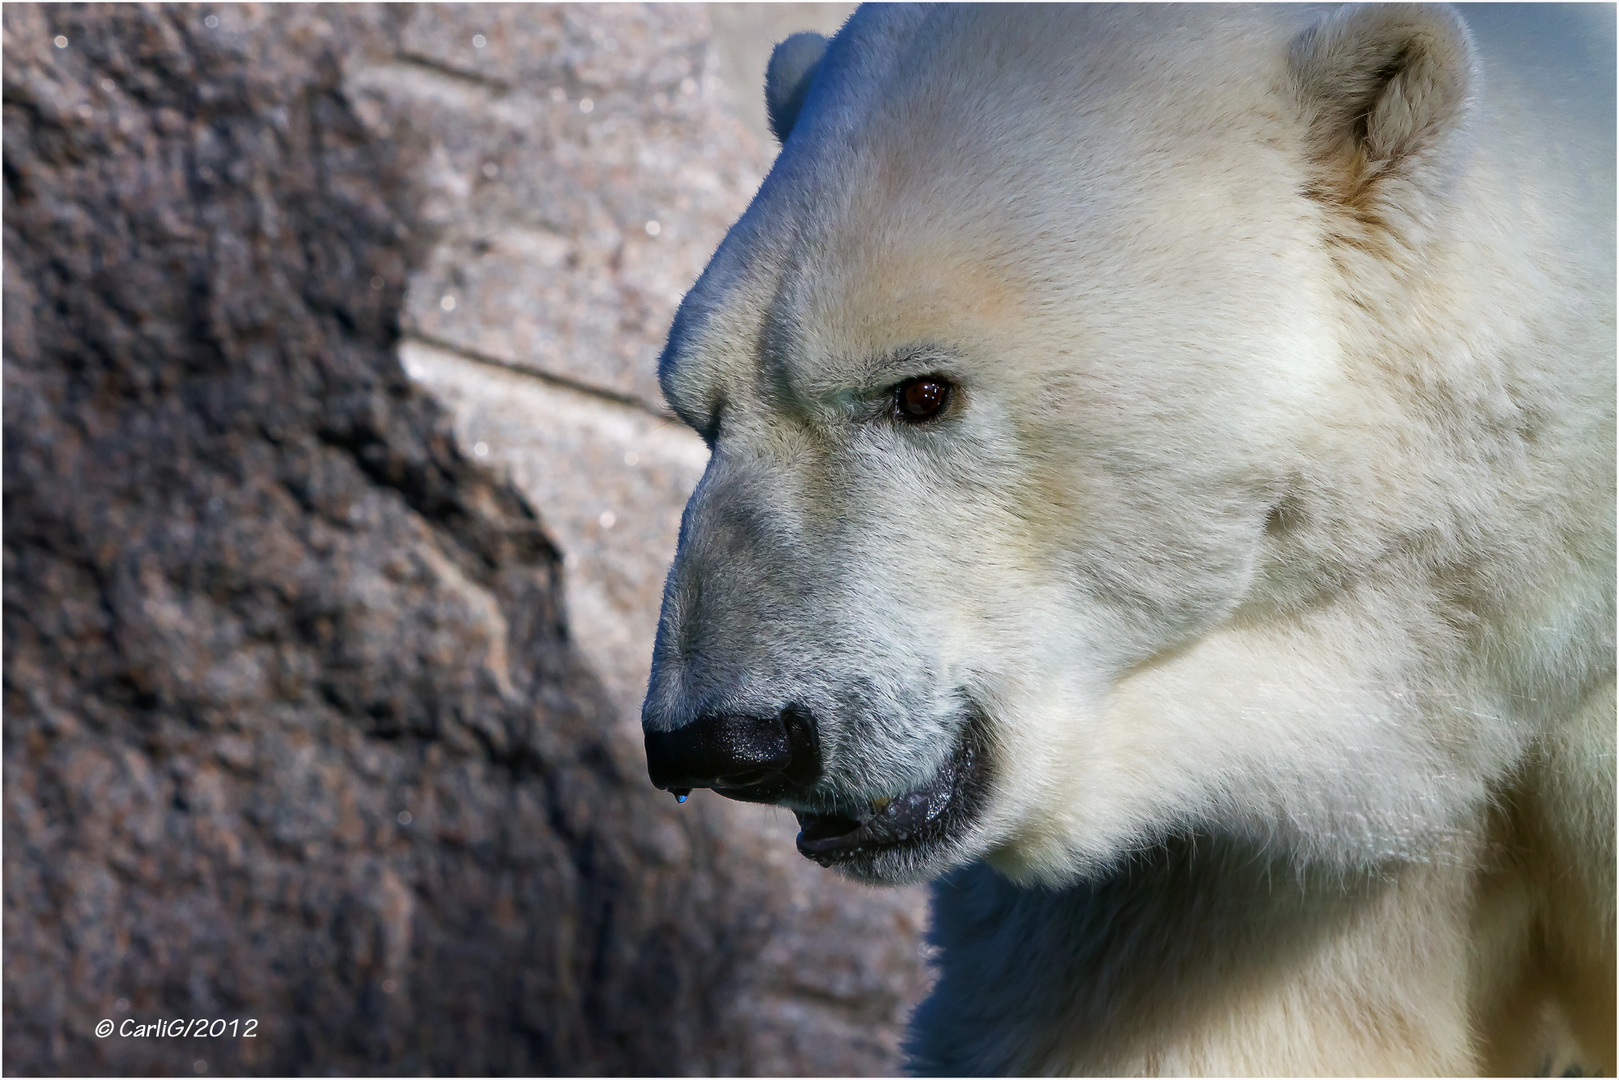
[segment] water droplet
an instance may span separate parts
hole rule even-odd
[[[475,34],[471,40],[474,48],[481,49],[486,46],[487,40],[483,34]]]
[[[209,15],[204,20],[205,26],[211,29],[219,27],[219,18],[215,15]]]

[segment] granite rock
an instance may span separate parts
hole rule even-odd
[[[382,131],[407,123],[431,135],[430,157],[422,176],[426,217],[439,227],[435,248],[412,280],[405,318],[410,331],[431,341],[619,395],[657,411],[663,404],[656,380],[656,356],[679,300],[768,169],[771,153],[732,112],[717,74],[706,8],[699,5],[429,5],[414,9],[403,30],[404,52],[391,62],[355,68],[347,85]]]
[[[246,1071],[625,1072],[746,1069],[733,1009],[738,963],[760,946],[770,908],[714,895],[716,845],[703,815],[674,816],[602,749],[600,686],[573,653],[560,617],[557,553],[520,496],[460,455],[436,406],[407,382],[394,356],[413,216],[398,150],[370,138],[341,93],[342,49],[392,49],[396,15],[378,10],[10,7],[5,8],[5,1067],[12,1072]],[[97,1038],[98,1020],[257,1019],[254,1039]]]
[[[12,1073],[853,1073],[892,1070],[898,1024],[922,987],[919,896],[860,889],[826,875],[792,852],[790,816],[698,796],[682,808],[649,788],[627,719],[649,595],[700,454],[658,415],[646,366],[673,305],[766,163],[745,130],[720,114],[702,10],[12,5],[4,9],[4,1067]],[[542,285],[574,307],[534,313],[564,359],[541,362],[465,282],[483,243],[501,240],[517,291]],[[98,1038],[95,1027],[175,1018],[257,1022],[253,1038]],[[399,365],[402,326],[466,351],[439,355],[446,412]],[[453,286],[480,317],[462,329],[426,322]],[[546,376],[508,384],[468,372],[479,356]],[[470,421],[504,401],[482,437]],[[533,245],[572,244],[548,264]]]

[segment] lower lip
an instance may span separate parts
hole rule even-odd
[[[962,742],[932,784],[895,799],[863,823],[843,818],[853,827],[817,836],[818,827],[841,825],[833,815],[798,814],[802,830],[796,843],[801,854],[827,867],[854,857],[944,841],[974,816],[976,799],[982,787],[983,752],[981,724],[975,721],[964,734]]]

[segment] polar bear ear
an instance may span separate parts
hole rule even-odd
[[[793,127],[813,79],[815,71],[828,46],[827,38],[817,33],[803,32],[794,34],[775,46],[767,66],[765,86],[766,107],[770,127],[779,142],[784,143]]]
[[[1459,14],[1451,8],[1400,4],[1371,4],[1344,8],[1313,25],[1291,43],[1288,61],[1293,88],[1304,114],[1318,186],[1311,194],[1351,206],[1366,203],[1395,176],[1415,184],[1418,190],[1432,192],[1448,176],[1454,137],[1466,120],[1477,79],[1477,58],[1470,35]]]

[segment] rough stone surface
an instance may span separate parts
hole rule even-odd
[[[425,212],[440,229],[440,241],[411,285],[406,318],[413,332],[456,348],[611,391],[657,410],[663,404],[656,380],[656,355],[677,303],[768,168],[768,152],[725,107],[701,5],[442,6],[417,9],[403,31],[405,53],[395,62],[355,71],[350,86],[385,131],[402,119],[433,134]]]
[[[837,883],[791,852],[791,819],[698,797],[682,809],[651,791],[623,731],[648,572],[672,547],[669,518],[700,463],[656,417],[645,367],[676,300],[763,167],[719,152],[748,131],[695,113],[696,143],[679,110],[702,107],[713,65],[702,9],[485,9],[471,61],[454,49],[473,9],[6,6],[5,11],[4,1068],[15,1073],[256,1072],[856,1073],[893,1069],[896,1026],[920,989],[918,898]],[[578,393],[436,356],[468,456],[436,406],[406,379],[394,354],[411,273],[406,323],[453,346],[542,372]],[[516,294],[537,283],[561,306],[534,310],[532,336],[476,337],[498,292],[465,285],[481,236],[510,240]],[[254,1039],[97,1039],[95,1023],[178,1018],[258,1019]],[[598,630],[584,656],[569,635],[555,538],[566,544],[573,603]],[[478,407],[525,401],[533,424],[500,429],[493,439],[474,431]],[[593,505],[563,490],[591,481],[626,526],[616,535]],[[445,295],[491,306],[457,331]],[[527,448],[485,469],[475,442]],[[572,586],[575,562],[591,570],[597,601]],[[647,455],[644,473],[612,467],[631,451]],[[556,360],[510,343],[556,340]]]
[[[400,352],[406,371],[452,411],[463,450],[502,469],[534,505],[546,508],[546,528],[565,556],[568,620],[576,640],[619,707],[619,734],[639,768],[645,765],[638,709],[646,687],[663,583],[675,547],[683,505],[707,464],[708,450],[694,434],[652,414],[584,392],[478,362],[408,339]]]

